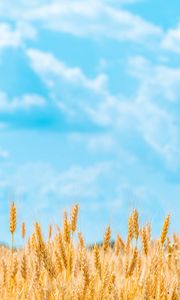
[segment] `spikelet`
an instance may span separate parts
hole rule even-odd
[[[149,300],[149,295],[150,297],[149,292],[150,291],[149,284],[149,279],[148,275],[146,279],[145,279],[143,291],[143,300]]]
[[[14,234],[16,230],[16,208],[14,202],[12,202],[10,208],[10,223],[9,221],[10,230],[12,237],[12,246],[11,244],[12,253],[13,255],[14,247]]]
[[[36,240],[35,245],[35,249],[37,253],[37,254],[40,258],[43,254],[45,247],[45,246],[42,234],[41,227],[39,224],[39,223],[36,222],[35,225],[35,239],[36,237],[35,242]]]
[[[11,273],[11,278],[14,279],[15,279],[15,277],[18,271],[18,262],[16,254],[14,257],[13,255],[13,261]]]
[[[173,246],[176,251],[178,248],[178,240],[179,240],[176,234],[174,232],[173,235]]]
[[[111,237],[111,231],[110,226],[108,226],[105,232],[104,237],[103,244],[103,248],[104,252],[106,252],[109,246],[110,241]]]
[[[131,259],[129,267],[127,271],[127,276],[132,276],[134,270],[136,265],[138,255],[138,251],[136,246],[135,249],[134,248],[132,259]]]
[[[93,300],[94,299],[95,289],[95,276],[93,275],[90,276],[89,287],[89,300]]]
[[[128,219],[128,231],[127,240],[131,241],[133,237],[134,231],[134,225],[133,214],[130,214],[129,218]]]
[[[116,255],[118,255],[120,251],[124,251],[125,247],[125,246],[124,242],[119,234],[118,233],[115,243],[115,251]]]
[[[61,273],[63,268],[60,255],[59,255],[57,251],[55,251],[55,267],[57,276]]]
[[[100,275],[101,273],[101,268],[100,257],[99,250],[97,244],[95,244],[94,249],[94,264],[96,269],[99,273]]]
[[[84,251],[83,250],[82,263],[82,267],[83,283],[83,295],[87,294],[86,293],[87,288],[89,283],[89,271],[88,267],[87,260],[86,252]]]
[[[34,283],[37,285],[39,281],[40,275],[40,265],[37,259],[34,261]]]
[[[21,226],[21,233],[22,239],[24,239],[26,234],[26,227],[24,221]]]
[[[21,267],[21,275],[24,280],[28,279],[27,278],[27,259],[25,253],[22,258]]]
[[[147,240],[150,241],[151,239],[151,225],[149,222],[147,225],[146,232]]]
[[[160,239],[161,244],[163,245],[166,239],[169,227],[170,219],[170,215],[169,213],[165,220],[163,226]]]
[[[125,249],[126,254],[129,254],[131,243],[132,238],[133,240],[134,232],[133,214],[130,214],[128,220],[128,229],[127,238],[126,242]]]
[[[137,278],[139,278],[141,274],[142,266],[142,260],[140,256],[138,256],[137,259],[137,265],[136,272]]]
[[[143,249],[145,255],[147,256],[148,252],[148,244],[146,232],[145,226],[142,230],[142,234],[141,237]]]
[[[10,231],[12,235],[13,235],[16,229],[16,208],[14,202],[12,202],[10,208]]]
[[[64,215],[64,226],[63,230],[64,228],[63,234],[64,240],[66,243],[70,243],[70,225],[67,218],[67,213],[65,210]]]
[[[134,209],[132,218],[133,220],[133,224],[134,230],[133,228],[134,234],[134,236],[136,240],[138,240],[139,232],[139,220],[138,211],[135,209]]]
[[[30,238],[28,245],[29,245],[29,250],[30,254],[32,251],[38,260],[39,262],[41,259],[41,250],[38,238],[34,232]]]
[[[110,296],[111,294],[114,289],[115,279],[115,274],[111,273],[109,277],[108,285],[107,289],[108,287],[108,292]],[[117,299],[117,297],[114,298]]]
[[[169,243],[167,246],[168,260],[168,266],[170,270],[171,268],[172,258],[173,250],[173,246]]]
[[[63,233],[59,232],[58,237],[58,246],[61,256],[64,267],[67,268],[67,257],[66,252],[64,246],[63,240],[62,238],[62,234]]]
[[[56,276],[56,274],[55,269],[50,256],[48,252],[48,250],[46,246],[42,254],[43,258],[43,263],[45,268],[48,273],[48,275],[52,278]]]
[[[81,249],[85,248],[85,242],[81,232],[78,232],[78,237],[79,245]]]
[[[76,231],[77,225],[78,212],[79,208],[78,204],[75,204],[72,210],[71,217],[71,229],[73,233]]]

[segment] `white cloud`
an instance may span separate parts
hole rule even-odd
[[[151,103],[151,99],[147,97],[145,101],[141,97],[143,96],[139,93],[139,100],[138,98],[137,108],[140,111],[136,111],[138,119],[139,125],[139,129],[147,143],[152,146],[156,152],[160,154],[168,165],[173,168],[177,168],[180,163],[179,155],[180,157],[180,145],[178,137],[179,135],[179,130],[175,122],[176,118],[173,114],[171,114],[163,108],[159,108],[158,105]]]
[[[180,84],[180,68],[174,68],[163,65],[154,65],[142,57],[134,57],[129,59],[128,66],[129,73],[139,81],[136,90],[132,96],[128,99],[118,96],[113,96],[107,91],[103,98],[100,97],[94,106],[89,101],[84,109],[88,117],[95,123],[108,128],[112,130],[115,141],[125,132],[133,133],[142,137],[147,144],[151,146],[152,149],[161,156],[168,167],[176,169],[180,164],[180,145],[179,134],[180,130],[179,117],[179,102],[180,92],[179,88]]]
[[[106,15],[109,22],[107,22],[107,28],[105,25],[104,28],[106,31],[107,36],[111,37],[118,40],[130,40],[136,42],[141,42],[145,40],[148,42],[148,38],[153,38],[161,36],[162,32],[161,28],[157,26],[146,21],[140,17],[129,12],[124,10],[119,10],[112,8],[109,7],[105,8],[105,15]],[[108,30],[109,26],[111,28]]]
[[[162,42],[162,47],[175,53],[180,54],[180,24],[178,24],[176,28],[172,29],[169,29],[167,33],[164,36],[164,38]]]
[[[162,65],[153,65],[142,57],[134,57],[129,60],[129,69],[131,74],[140,80],[136,95],[135,94],[136,99],[134,105],[133,113],[137,116],[139,129],[147,142],[160,154],[161,154],[169,165],[175,168],[180,165],[180,142],[179,137],[180,125],[178,124],[179,112],[179,107],[178,109],[180,93],[179,87],[180,83],[180,68],[173,68]]]
[[[141,92],[148,93],[148,96],[152,98],[159,95],[164,100],[172,102],[178,101],[180,96],[180,91],[179,87],[180,83],[180,68],[176,67],[171,67],[161,64],[153,65],[147,60],[140,56],[129,58],[129,73],[144,83],[141,87]],[[161,99],[158,100],[161,101]]]
[[[55,94],[56,104],[65,114],[75,118],[75,120],[83,120],[82,116],[86,119],[98,125],[111,129],[116,137],[126,131],[133,131],[142,136],[147,143],[160,155],[161,155],[168,165],[175,167],[180,163],[179,157],[180,145],[178,137],[179,127],[177,124],[179,112],[178,105],[180,94],[179,86],[180,82],[180,69],[171,67],[164,65],[154,65],[142,57],[135,57],[129,58],[128,65],[129,74],[138,80],[137,88],[134,94],[128,99],[122,96],[112,95],[108,89],[108,77],[102,73],[93,79],[86,77],[80,68],[70,68],[58,60],[51,54],[33,49],[29,49],[27,53],[31,60],[32,66],[35,70],[45,81]],[[92,140],[89,146],[93,149],[97,143]],[[102,141],[111,146],[112,141],[103,139]],[[58,93],[55,92],[58,86]]]
[[[11,29],[10,25],[1,23],[0,26],[0,48],[10,46],[15,47],[19,46],[20,42],[21,42],[21,38],[19,34],[19,32],[15,32]]]
[[[91,79],[85,76],[81,69],[77,67],[72,67],[74,68],[69,67],[62,62],[55,58],[53,54],[44,52],[36,49],[30,49],[26,51],[29,58],[30,58],[33,69],[42,77],[49,87],[53,87],[53,80],[58,79],[62,79],[71,84],[81,86],[87,89],[91,90],[95,92],[104,89],[106,84],[107,78],[105,74],[101,74],[94,79]]]
[[[95,107],[98,103],[97,99],[103,99],[106,97],[107,89],[107,85],[108,77],[103,73],[101,73],[94,78],[87,77],[81,69],[77,67],[70,67],[66,65],[62,62],[55,58],[53,54],[40,51],[36,49],[30,49],[26,51],[30,61],[33,69],[42,79],[49,88],[50,92],[50,96],[58,108],[70,118],[73,119],[82,113],[81,118],[87,117],[87,115],[90,115],[89,111],[89,105]]]
[[[34,94],[26,94],[21,97],[17,98],[16,97],[10,100],[8,99],[6,94],[4,92],[0,92],[0,112],[13,112],[19,110],[27,110],[33,107],[41,107],[46,105],[46,102],[44,98],[38,95]]]
[[[75,166],[66,171],[59,175],[54,177],[43,189],[43,193],[49,193],[54,192],[58,194],[60,196],[66,197],[85,198],[93,196],[94,196],[95,198],[98,193],[98,187],[97,182],[100,177],[109,170],[110,166],[109,163],[99,163],[99,164],[92,166],[90,166],[83,168],[80,166]]]
[[[96,198],[99,192],[99,188],[98,181],[106,174],[108,174],[111,167],[111,162],[105,162],[83,167],[84,166],[76,165],[72,166],[68,169],[60,171],[55,169],[51,165],[43,163],[28,163],[22,166],[17,168],[16,172],[11,177],[11,186],[19,199],[26,198],[26,194],[31,201],[34,199],[38,199],[39,204],[35,203],[38,209],[38,205],[46,207],[46,205],[50,205],[50,200],[53,199],[55,200],[54,207],[58,204],[59,205],[61,201],[65,201],[66,199],[73,200],[78,198],[79,201],[88,199],[92,197]]]
[[[26,22],[38,22],[45,28],[61,32],[69,33],[78,36],[93,38],[111,38],[117,40],[128,40],[140,43],[146,41],[147,44],[151,38],[151,42],[155,39],[161,37],[163,32],[161,28],[145,20],[141,17],[130,12],[122,8],[123,2],[127,3],[131,1],[121,1],[118,3],[118,7],[111,1],[99,1],[91,0],[87,1],[77,0],[73,1],[67,0],[62,0],[60,1],[53,1],[50,3],[44,3],[38,2],[31,5],[23,4],[19,5],[15,8],[8,8],[9,15],[16,20],[22,19]]]
[[[2,49],[6,47],[16,47],[14,48],[21,46],[23,43],[24,39],[34,39],[36,35],[36,33],[33,27],[27,23],[23,22],[17,22],[16,27],[17,28],[13,28],[10,24],[6,23],[0,23],[0,49]]]

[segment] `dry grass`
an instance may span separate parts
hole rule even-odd
[[[77,230],[78,205],[73,206],[70,219],[65,211],[64,215],[63,228],[54,229],[50,224],[48,235],[48,240],[44,241],[40,225],[36,222],[33,234],[30,237],[27,244],[21,249],[13,250],[14,237],[14,233],[16,229],[16,209],[13,202],[10,211],[10,231],[12,235],[12,249],[10,250],[5,247],[0,247],[0,299],[6,300],[15,299],[44,300],[67,299],[83,300],[87,299],[91,300],[96,299],[120,299],[125,300],[138,299],[161,299],[165,300],[174,299],[180,299],[180,240],[178,236],[174,234],[171,240],[168,236],[168,231],[170,220],[169,214],[164,222],[160,238],[155,240],[151,240],[151,229],[149,224],[141,228],[139,227],[138,213],[135,209],[130,216],[128,222],[128,232],[126,241],[124,241],[118,233],[114,246],[110,247],[111,235],[111,228],[108,226],[104,234],[104,239],[101,246],[95,245],[93,249],[86,247],[83,237],[81,233],[77,234],[77,242],[74,242],[74,236]],[[24,223],[22,225],[22,238],[24,242],[26,231],[26,227]]]

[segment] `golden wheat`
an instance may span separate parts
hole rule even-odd
[[[47,236],[47,241],[44,239],[41,227],[39,223],[35,223],[34,231],[22,248],[11,250],[3,246],[0,247],[1,260],[0,265],[0,299],[5,300],[17,299],[24,300],[41,300],[45,299],[50,300],[114,300],[139,300],[143,299],[176,300],[180,299],[180,239],[178,235],[169,236],[168,231],[170,220],[170,215],[165,219],[160,238],[155,240],[151,239],[151,224],[141,227],[139,223],[138,213],[135,209],[130,216],[128,222],[128,234],[125,242],[119,233],[114,244],[111,240],[111,231],[110,226],[107,227],[102,244],[96,244],[92,247],[86,246],[82,233],[78,232],[76,239],[77,223],[77,218],[79,207],[77,204],[72,208],[70,221],[66,212],[63,219],[63,228],[58,227],[52,232],[52,225],[49,226],[49,230]],[[10,231],[12,235],[12,249],[14,241],[14,235],[16,228],[16,208],[13,202],[10,208]],[[22,239],[24,240],[26,230],[24,222],[21,228]],[[141,243],[138,241],[141,237]]]
[[[9,226],[12,237],[12,251],[13,253],[14,243],[14,234],[16,230],[16,208],[14,202],[12,202],[10,208],[10,215]]]

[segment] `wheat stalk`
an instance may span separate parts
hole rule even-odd
[[[12,251],[13,253],[14,245],[14,234],[16,230],[16,208],[14,202],[12,202],[10,208],[10,230],[12,237]]]

